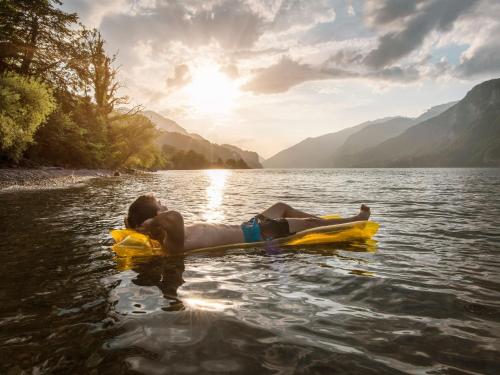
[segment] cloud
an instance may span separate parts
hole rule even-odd
[[[65,11],[78,13],[79,18],[81,22],[88,26],[95,27],[99,26],[104,16],[116,13],[126,12],[131,9],[128,0],[102,0],[98,1],[80,0],[70,0],[63,3],[63,8]]]
[[[370,0],[365,3],[365,8],[367,16],[366,17],[369,23],[375,26],[378,25],[384,25],[405,17],[412,15],[416,12],[418,3],[422,3],[422,0]]]
[[[349,16],[355,16],[356,14],[356,12],[353,6],[352,5],[348,5],[347,12]]]
[[[404,67],[397,66],[385,68],[368,75],[368,77],[372,78],[376,78],[384,81],[405,82],[410,82],[418,80],[420,77],[420,73],[416,67],[412,65]]]
[[[335,12],[327,0],[312,0],[264,1],[252,0],[192,1],[173,0],[161,1],[110,0],[97,2],[88,0],[75,0],[76,2],[66,8],[80,13],[87,22],[94,25],[99,25],[108,39],[122,50],[131,44],[146,40],[153,41],[160,47],[171,41],[177,41],[192,47],[209,44],[215,41],[223,48],[236,50],[252,47],[264,33],[280,33],[288,30],[311,27],[321,22],[332,21],[335,17]]]
[[[285,57],[275,64],[266,68],[258,70],[256,74],[250,82],[243,86],[244,90],[256,93],[278,93],[288,91],[291,87],[310,80],[318,80],[331,78],[329,74],[321,72],[307,64],[302,64]]]
[[[446,45],[447,41],[467,43],[474,32],[468,31],[468,38],[464,38],[463,27],[455,28],[457,23],[470,25],[474,31],[481,23],[484,29],[484,18],[498,13],[498,3],[490,0],[388,0],[382,1],[367,1],[366,10],[371,10],[370,14],[364,14],[366,20],[380,36],[377,41],[369,32],[358,30],[349,39],[336,42],[318,39],[318,43],[307,44],[308,39],[301,39],[305,44],[292,46],[286,54],[289,58],[277,60],[275,55],[271,64],[264,64],[263,68],[254,71],[254,76],[243,88],[256,93],[270,93],[285,92],[292,87],[308,81],[351,78],[365,79],[384,82],[407,83],[457,74],[455,67],[446,57],[434,56],[434,52]],[[499,43],[495,37],[500,29],[498,18],[490,21],[498,29],[484,31],[485,37],[476,39],[473,53],[470,49],[467,55],[462,58],[461,75],[472,75],[478,72],[494,73],[499,71]],[[339,8],[347,16],[343,19],[316,25],[329,25],[339,23],[344,26],[350,25],[351,20],[362,14],[359,2],[353,3],[348,2]],[[332,50],[328,58],[323,56]],[[340,34],[336,31],[333,36]],[[348,10],[353,7],[354,12]],[[439,43],[441,39],[445,44]]]
[[[406,83],[444,76],[470,77],[498,72],[500,63],[500,43],[495,36],[500,34],[499,5],[497,0],[210,0],[202,1],[188,0],[67,0],[66,10],[78,11],[82,19],[99,26],[111,52],[119,51],[119,62],[123,67],[122,73],[129,88],[151,87],[153,94],[139,94],[145,99],[156,98],[181,88],[189,82],[190,74],[187,61],[191,67],[213,62],[230,77],[247,82],[242,88],[250,92],[267,94],[282,93],[307,81],[353,78],[384,82]],[[449,46],[459,45],[466,50],[458,60],[461,51],[452,56]]]
[[[335,52],[330,56],[326,62],[326,64],[338,66],[351,66],[354,64],[359,64],[363,61],[364,56],[361,51],[355,49],[351,49],[345,48]]]
[[[459,66],[457,68],[457,72],[461,75],[467,77],[491,73],[496,74],[500,73],[500,38],[498,37],[500,34],[500,26],[492,30],[492,31],[488,38],[484,41],[476,48],[471,51],[466,51]]]
[[[394,66],[381,69],[368,69],[361,65],[353,64],[361,59],[356,52],[348,53],[341,51],[318,65],[305,64],[293,60],[288,57],[284,57],[278,62],[266,68],[258,69],[253,77],[247,84],[243,86],[243,90],[249,91],[260,94],[281,93],[288,91],[292,87],[296,86],[308,81],[314,81],[332,79],[344,79],[348,78],[367,79],[389,82],[411,82],[416,81],[422,76],[418,68],[418,64],[411,64],[404,66]],[[340,64],[350,66],[351,69],[338,68],[337,66],[340,61],[345,62],[349,60],[352,64]]]
[[[471,41],[467,50],[462,53],[459,65],[455,68],[455,73],[464,78],[476,77],[482,75],[500,74],[500,3],[496,0],[485,0],[476,9],[472,20],[466,26],[466,32],[470,35]]]
[[[180,43],[191,48],[207,45],[215,42],[223,49],[227,50],[252,47],[264,30],[264,22],[258,14],[253,13],[245,3],[225,1],[217,3],[211,7],[198,6],[193,8],[180,1],[166,1],[164,2],[155,2],[153,7],[139,7],[132,13],[110,14],[102,19],[101,28],[106,39],[121,50],[125,50],[137,43],[148,41],[152,43],[157,51],[167,48],[170,42]]]
[[[335,18],[335,11],[329,2],[324,0],[318,0],[314,1],[308,0],[285,0],[287,1],[282,1],[269,27],[271,29],[275,31],[282,31],[294,28],[308,28],[319,23],[333,21]]]
[[[193,51],[210,49],[211,56],[206,57],[227,66],[230,54],[239,59],[249,59],[258,54],[262,55],[274,50],[287,51],[288,47],[281,44],[286,39],[293,43],[294,34],[302,30],[306,30],[322,22],[332,21],[335,17],[335,12],[329,0],[209,0],[205,1],[189,0],[67,0],[63,7],[66,10],[78,12],[86,24],[99,27],[111,52],[119,52],[119,61],[125,69],[140,64],[142,59],[138,57],[134,50],[137,45],[148,45],[152,46],[149,58],[156,59],[167,59],[166,65],[178,65],[187,60],[174,57],[179,46]],[[259,40],[264,36],[270,40],[264,40],[259,46]],[[219,55],[225,55],[221,60]]]
[[[186,64],[176,65],[174,72],[174,75],[171,77],[167,79],[167,87],[170,89],[181,87],[182,87],[191,82],[191,77],[190,73],[189,68]]]
[[[366,64],[376,68],[380,68],[389,65],[406,56],[422,45],[426,37],[433,31],[449,31],[457,19],[467,10],[476,4],[478,0],[439,0],[419,1],[420,5],[417,9],[416,3],[405,0],[386,0],[381,7],[377,8],[375,12],[370,18],[375,25],[383,25],[390,22],[400,21],[400,29],[383,34],[379,39],[378,47],[370,52],[365,59]]]
[[[229,64],[221,68],[221,71],[224,73],[229,77],[234,79],[239,77],[239,72],[237,66],[233,64]]]

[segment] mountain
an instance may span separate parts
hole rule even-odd
[[[415,119],[415,124],[425,121],[438,115],[444,112],[451,107],[458,103],[458,101],[454,101],[447,103],[443,104],[432,107]]]
[[[243,150],[233,145],[225,144],[221,145],[212,143],[196,133],[189,133],[181,126],[174,121],[167,118],[153,111],[143,111],[142,114],[150,120],[160,131],[161,136],[157,139],[157,143],[160,147],[167,146],[171,147],[173,151],[178,150],[187,151],[191,150],[203,155],[211,162],[215,162],[219,159],[225,162],[229,159],[237,160],[242,159],[251,168],[262,168],[260,161],[260,156],[255,152]]]
[[[328,158],[333,162],[333,166],[341,167],[347,164],[349,164],[353,156],[366,149],[377,145],[389,139],[402,133],[410,127],[416,124],[415,123],[414,119],[405,117],[396,117],[374,124],[368,125],[348,137],[342,145]]]
[[[387,140],[395,137],[401,134],[411,127],[426,120],[436,116],[445,111],[458,102],[452,102],[436,106],[429,109],[417,118],[398,117],[390,118],[384,121],[367,126],[348,137],[344,144],[329,158],[333,163],[329,166],[342,167],[349,166],[356,159],[356,155],[365,150],[378,145]]]
[[[295,145],[276,154],[263,162],[264,168],[311,168],[328,167],[328,161],[327,157],[333,153],[336,148],[340,147],[347,138],[352,134],[361,129],[369,124],[369,122],[362,124],[333,133],[326,134],[318,137],[308,138]]]
[[[436,106],[431,108],[417,118],[399,117],[389,117],[367,122],[332,133],[313,138],[308,138],[293,146],[280,152],[263,162],[264,167],[269,168],[324,168],[351,165],[352,157],[364,150],[375,146],[402,133],[412,126],[444,111],[457,102],[453,102]]]
[[[199,136],[197,137],[192,137],[190,133],[188,135],[176,132],[161,131],[160,136],[157,140],[157,144],[161,147],[168,146],[175,150],[187,151],[191,150],[203,155],[211,162],[214,163],[219,159],[225,162],[230,159],[238,160],[243,159],[250,168],[263,168],[259,161],[258,153],[242,150],[235,146],[229,145],[221,145],[209,142],[209,141]]]
[[[494,79],[482,83],[476,86],[459,102],[440,114],[409,128],[405,132],[378,145],[363,151],[347,166],[372,167],[465,167],[488,166],[500,166],[500,79]]]
[[[233,145],[227,144],[222,144],[221,146],[234,152],[246,162],[249,167],[254,168],[262,168],[261,157],[256,152],[244,150],[240,148]]]
[[[148,118],[151,122],[157,126],[157,128],[170,132],[175,132],[188,135],[188,131],[174,121],[163,116],[153,111],[147,110],[140,113]]]

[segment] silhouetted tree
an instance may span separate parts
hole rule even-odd
[[[170,159],[172,164],[172,169],[204,169],[209,167],[210,165],[209,161],[207,160],[205,156],[192,150],[186,151],[181,150],[176,152],[172,155]]]
[[[95,29],[89,30],[83,29],[79,41],[79,56],[78,61],[74,61],[72,65],[77,72],[81,79],[81,85],[85,96],[92,95],[96,107],[96,115],[104,121],[108,121],[116,106],[123,105],[128,103],[128,97],[118,95],[120,84],[117,80],[118,69],[114,66],[116,59],[116,55],[108,56],[104,48],[105,43],[99,31]],[[124,116],[117,115],[117,119]]]
[[[235,169],[249,169],[249,167],[246,162],[242,159],[241,158],[237,160],[231,158],[227,160],[226,161],[226,165],[228,168]]]
[[[73,50],[72,41],[74,34],[72,27],[78,20],[77,15],[67,13],[56,7],[62,3],[58,0],[1,0],[0,5],[0,73],[9,70],[25,75],[32,75],[53,82],[61,80],[67,66],[67,62]]]
[[[146,167],[154,167],[155,161],[159,152],[153,143],[156,133],[156,129],[149,119],[141,115],[134,115],[117,121],[112,124],[110,130],[110,137],[111,145],[109,165],[114,168],[125,166],[128,167],[136,167],[141,166],[141,160],[145,161]]]

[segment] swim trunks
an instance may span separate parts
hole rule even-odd
[[[272,219],[260,214],[241,224],[241,228],[244,235],[245,242],[256,242],[284,237],[290,235],[289,225],[287,220],[283,218]]]

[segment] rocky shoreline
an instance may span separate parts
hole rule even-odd
[[[105,177],[110,177],[114,175],[114,171],[106,170],[80,169],[67,169],[52,167],[45,167],[36,169],[14,168],[4,168],[0,169],[0,191],[55,188],[60,188],[82,183],[94,178]]]

